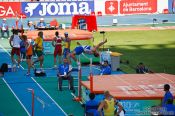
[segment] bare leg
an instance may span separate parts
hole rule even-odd
[[[40,61],[39,58],[32,63],[34,66],[35,63]]]
[[[68,57],[71,57],[76,63],[77,59],[75,55],[75,52],[73,52],[69,54]]]
[[[107,42],[107,39],[104,40],[106,41],[101,42],[97,45],[95,47],[96,50],[101,46]]]
[[[59,59],[58,63],[61,64],[61,56],[62,55],[58,56],[58,61]]]
[[[27,60],[28,70],[28,74],[30,74],[30,69],[32,66],[31,59],[27,59],[26,62]]]
[[[44,57],[42,56],[41,55],[39,59],[40,63],[40,67],[42,70],[43,66]]]
[[[12,64],[15,64],[14,55],[11,55]]]
[[[20,60],[20,56],[18,56],[18,67],[19,67],[21,59]]]
[[[54,57],[54,67],[56,64],[56,57]]]

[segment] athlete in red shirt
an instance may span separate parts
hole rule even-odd
[[[62,49],[62,44],[63,38],[59,36],[59,32],[57,30],[55,33],[55,37],[53,38],[52,43],[53,47],[55,47],[54,52],[54,67],[56,68],[57,67],[56,62],[56,56],[58,55],[59,60],[58,58],[59,62],[60,65],[61,63]]]

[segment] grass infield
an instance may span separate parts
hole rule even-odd
[[[104,45],[106,51],[108,48],[112,51],[118,52],[122,53],[121,59],[124,63],[127,59],[129,62],[129,64],[123,63],[121,64],[121,68],[124,72],[129,73],[135,73],[135,69],[134,69],[139,62],[142,62],[148,67],[155,72],[159,73],[163,72],[168,73],[175,74],[175,46],[175,30],[154,30],[149,31],[131,31],[111,32],[106,32],[105,34],[105,38],[108,38],[108,42]],[[93,44],[96,44],[103,40],[103,34],[102,36],[99,32],[95,32],[97,33],[94,33],[95,43]]]

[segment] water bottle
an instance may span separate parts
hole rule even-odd
[[[8,72],[12,72],[12,65],[10,63],[8,66]]]
[[[12,72],[16,72],[16,64],[13,64],[12,67]]]

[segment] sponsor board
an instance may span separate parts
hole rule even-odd
[[[137,14],[152,13],[156,13],[157,11],[157,0],[131,0],[133,1],[129,0],[121,0],[120,3],[120,14]]]
[[[19,2],[0,2],[0,18],[11,17],[16,17],[17,14],[21,13],[21,3]]]
[[[105,4],[105,14],[118,14],[118,1],[106,1]]]
[[[68,1],[51,2],[23,2],[22,5],[22,10],[28,17],[32,17],[49,16],[62,16],[78,14],[89,14],[94,11],[94,0],[66,0]]]
[[[168,9],[170,13],[175,13],[175,0],[168,0]]]

